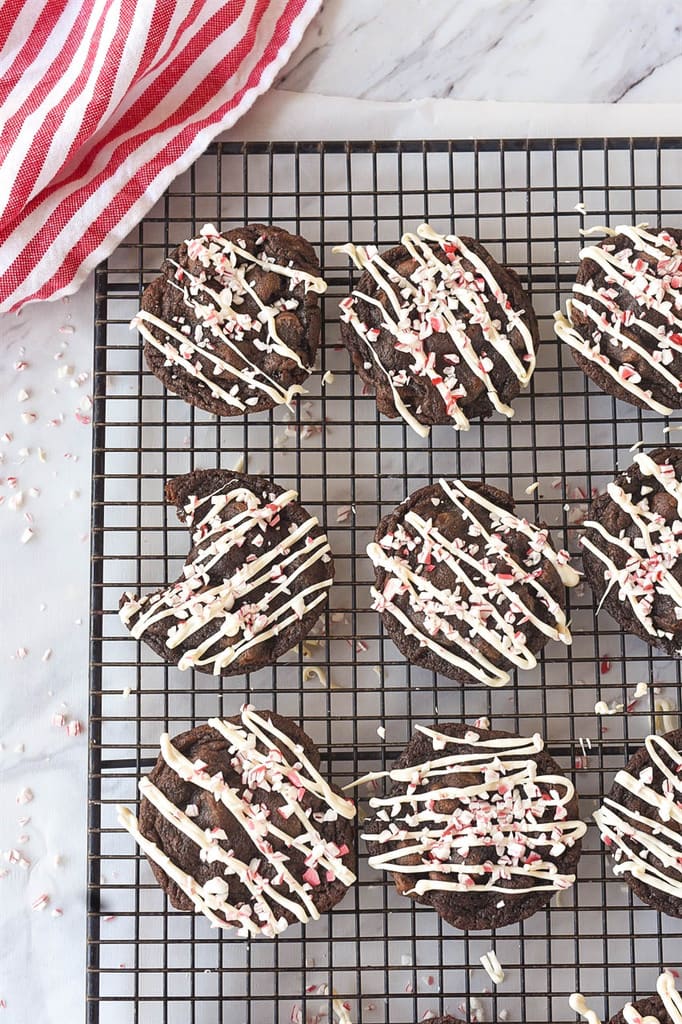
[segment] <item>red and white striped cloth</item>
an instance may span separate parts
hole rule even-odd
[[[232,125],[267,88],[299,42],[321,0],[33,0],[0,0],[0,311],[16,310],[29,301],[55,298],[76,291],[91,269],[110,254],[176,177],[196,159],[215,136]]]

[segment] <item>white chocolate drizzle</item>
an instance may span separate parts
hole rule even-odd
[[[387,297],[386,306],[376,298],[357,291],[341,302],[342,317],[362,339],[379,371],[388,380],[397,412],[421,436],[427,436],[430,428],[419,421],[399,393],[408,382],[406,370],[388,370],[381,361],[375,345],[381,331],[363,322],[356,311],[357,299],[366,302],[377,308],[382,318],[382,328],[393,337],[396,351],[411,355],[409,372],[425,380],[436,390],[455,429],[469,430],[470,423],[460,404],[467,393],[458,378],[456,366],[461,362],[481,381],[494,408],[507,417],[513,417],[513,409],[502,401],[490,376],[494,363],[487,354],[476,351],[468,335],[469,325],[479,325],[487,344],[511,369],[523,387],[528,386],[536,361],[533,337],[523,317],[524,311],[516,310],[485,262],[456,235],[440,235],[427,224],[421,224],[415,233],[405,232],[400,241],[417,266],[407,279],[380,256],[375,246],[363,247],[348,243],[333,250],[348,255],[358,269],[367,271]],[[424,344],[433,334],[448,334],[452,340],[456,352],[445,356],[445,369],[436,366],[436,355]],[[493,301],[503,310],[505,323],[492,319],[488,307]],[[526,352],[520,358],[512,342],[515,333],[522,341]],[[429,243],[435,243],[446,257],[441,261]],[[465,269],[464,260],[474,270]]]
[[[667,416],[674,410],[653,398],[651,389],[643,385],[641,376],[635,367],[625,361],[614,362],[610,354],[620,350],[631,350],[651,368],[652,377],[676,391],[682,391],[682,381],[669,368],[675,356],[682,356],[682,250],[674,238],[664,230],[655,235],[645,230],[647,224],[595,229],[609,236],[626,235],[633,245],[616,252],[614,245],[592,245],[582,248],[578,258],[596,263],[605,273],[605,285],[596,289],[593,280],[573,286],[573,298],[567,302],[567,317],[560,312],[554,314],[556,335],[585,358],[597,365],[631,395],[655,411]],[[574,327],[574,311],[591,321],[589,338]],[[620,291],[636,300],[639,314],[618,304]],[[635,328],[650,338],[650,344],[644,345],[634,335]],[[657,324],[651,321],[651,313],[661,321]]]
[[[616,537],[596,520],[585,520],[585,529],[596,531],[607,543],[623,552],[623,563],[620,567],[586,534],[580,538],[580,544],[603,563],[606,588],[600,602],[600,609],[613,587],[617,587],[619,601],[628,602],[636,618],[652,637],[672,639],[673,633],[656,627],[653,618],[654,603],[659,594],[668,598],[676,605],[678,618],[682,618],[682,586],[675,577],[675,571],[682,555],[682,483],[677,479],[675,467],[668,462],[659,463],[644,453],[638,453],[633,459],[644,477],[650,477],[676,501],[679,518],[670,523],[651,509],[649,497],[654,488],[642,487],[640,500],[635,501],[615,480],[608,484],[607,491],[609,496],[630,518],[639,535],[631,540],[622,529]]]
[[[537,664],[535,655],[527,648],[523,624],[530,622],[547,637],[570,645],[571,638],[564,611],[539,581],[543,560],[550,562],[566,587],[575,586],[580,575],[568,564],[568,552],[553,550],[546,531],[500,507],[458,479],[449,483],[442,479],[438,482],[445,500],[449,500],[463,519],[469,522],[468,539],[449,540],[428,520],[411,509],[394,531],[368,546],[367,551],[373,564],[387,571],[382,591],[372,587],[373,608],[381,613],[387,612],[401,624],[406,634],[415,636],[421,644],[441,658],[491,687],[501,687],[509,681],[509,673],[486,658],[473,641],[478,637],[517,667],[529,669]],[[553,624],[544,621],[524,603],[517,588],[528,586],[551,613]],[[509,549],[503,536],[507,533],[522,533],[530,542],[522,565]],[[452,586],[443,590],[430,583],[430,567],[442,562],[452,573]],[[420,629],[395,601],[397,596],[407,593],[411,612],[423,616],[425,629]],[[486,527],[471,507],[477,504],[491,523]],[[459,650],[444,646],[441,639]]]
[[[230,838],[222,829],[200,829],[188,815],[175,806],[147,777],[139,781],[140,794],[168,821],[199,848],[202,862],[219,864],[221,873],[201,885],[140,832],[137,819],[127,807],[117,806],[118,821],[133,837],[150,860],[157,864],[216,928],[237,927],[239,936],[262,935],[273,938],[289,925],[282,911],[287,910],[301,923],[320,918],[312,895],[323,873],[327,883],[337,879],[349,887],[356,877],[341,859],[350,851],[324,839],[316,823],[355,818],[354,803],[334,792],[305,755],[302,748],[248,704],[242,707],[240,725],[220,719],[210,719],[208,724],[228,741],[232,767],[242,779],[240,789],[227,784],[221,771],[210,777],[203,762],[192,762],[174,747],[167,733],[161,736],[161,753],[164,761],[180,778],[210,794],[217,804],[221,802],[254,845],[254,857],[249,863],[239,860],[228,846]],[[277,793],[284,803],[277,809],[284,822],[294,818],[300,826],[297,835],[279,828],[267,806],[252,800],[257,790]],[[295,878],[287,866],[291,858],[283,851],[293,848],[304,855],[306,867],[303,878]],[[248,891],[252,900],[235,905],[229,902],[230,878],[235,876]],[[307,793],[322,807],[313,813],[302,805]],[[261,865],[269,865],[269,875],[262,874]]]
[[[202,498],[191,496],[185,506],[186,524],[193,529],[192,542],[202,547],[184,567],[184,578],[166,589],[140,598],[128,593],[119,613],[135,639],[141,639],[152,624],[167,620],[165,645],[170,651],[186,643],[211,622],[213,629],[200,642],[184,651],[177,667],[184,670],[192,666],[211,666],[216,676],[250,649],[279,634],[325,601],[333,580],[329,577],[306,586],[296,581],[319,561],[327,563],[332,559],[326,534],[310,535],[319,522],[313,515],[300,525],[291,522],[288,534],[278,543],[258,554],[264,543],[265,533],[279,524],[282,511],[298,497],[292,489],[265,500],[237,482],[232,489],[223,488]],[[220,576],[216,567],[228,552],[244,547],[244,559],[228,580]],[[247,508],[224,520],[223,511],[238,501]],[[262,587],[269,589],[254,603],[249,596]]]
[[[674,976],[671,972],[665,971],[657,978],[656,991],[663,1004],[665,1010],[673,1024],[682,1024],[682,1000],[677,990]],[[569,998],[569,1006],[589,1024],[602,1024],[598,1014],[589,1007],[583,995],[579,993],[574,993]],[[623,1009],[622,1014],[627,1024],[660,1024],[659,1018],[653,1015],[641,1016],[633,1004],[629,1002]]]
[[[209,285],[204,270],[197,275],[176,263],[175,279],[168,283],[182,292],[184,302],[192,316],[194,326],[180,319],[175,325],[148,311],[140,310],[132,322],[144,339],[166,357],[166,365],[178,366],[207,389],[213,397],[242,412],[260,401],[257,395],[244,401],[239,397],[240,381],[254,392],[260,391],[276,404],[290,405],[295,395],[306,392],[298,383],[285,388],[245,355],[242,344],[247,332],[253,345],[264,353],[275,352],[310,374],[311,368],[304,365],[298,353],[283,341],[277,330],[277,319],[282,310],[298,308],[298,300],[293,297],[268,305],[262,301],[253,286],[250,276],[256,267],[290,280],[290,290],[303,283],[304,290],[324,294],[327,286],[323,279],[295,267],[279,265],[271,258],[254,254],[221,235],[212,224],[205,224],[198,238],[186,241],[189,258],[200,263],[221,286],[219,290]],[[260,309],[256,318],[238,310],[247,296]],[[237,358],[237,366],[216,353],[216,344],[225,345]],[[150,325],[166,336],[162,342],[150,329]],[[235,382],[222,385],[219,379],[225,375]],[[261,337],[265,324],[267,337]]]
[[[615,775],[615,782],[652,809],[650,816],[630,809],[609,797],[604,798],[602,805],[593,815],[604,843],[614,855],[614,873],[619,876],[627,873],[652,888],[682,900],[682,755],[663,736],[651,735],[646,738],[645,745],[650,759],[663,775],[661,789],[653,788],[653,765],[646,766],[635,779],[625,768]],[[662,867],[652,864],[653,857]]]
[[[380,833],[363,835],[371,843],[390,847],[386,852],[371,856],[368,863],[377,870],[419,876],[410,892],[419,895],[432,891],[474,892],[493,891],[517,897],[531,892],[567,889],[575,882],[575,875],[560,873],[554,861],[584,836],[587,827],[582,821],[569,819],[567,808],[575,798],[574,786],[564,775],[539,775],[536,755],[545,748],[541,736],[489,738],[472,730],[458,738],[418,725],[417,730],[431,739],[435,756],[425,763],[375,774],[373,778],[386,777],[405,786],[405,792],[370,799],[370,806],[377,810],[376,818],[386,824]],[[483,862],[466,860],[470,850],[488,846],[496,856]],[[439,800],[458,804],[451,812],[437,809]],[[470,748],[466,753],[438,753],[451,746]],[[504,883],[516,877],[528,882],[518,889]],[[458,774],[466,777],[460,786],[452,778]],[[441,777],[448,777],[442,785],[433,782]],[[472,776],[481,780],[472,784]]]

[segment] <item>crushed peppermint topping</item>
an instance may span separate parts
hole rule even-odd
[[[567,817],[575,798],[574,786],[566,777],[539,773],[536,755],[545,748],[541,736],[491,738],[487,733],[468,730],[462,738],[418,725],[418,731],[431,740],[436,756],[425,763],[396,768],[384,774],[397,785],[387,797],[373,797],[369,802],[383,828],[362,837],[383,850],[370,856],[369,864],[377,870],[408,873],[414,882],[411,892],[419,896],[431,891],[465,892],[474,890],[510,893],[512,879],[524,878],[525,883],[513,892],[550,891],[568,888],[576,879],[559,871],[554,860],[579,841],[586,831],[585,823]],[[489,851],[486,860],[479,853],[483,847]]]

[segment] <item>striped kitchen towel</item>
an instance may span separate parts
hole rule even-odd
[[[16,310],[37,299],[53,299],[76,291],[92,268],[107,257],[157,200],[171,181],[197,158],[215,136],[232,125],[267,88],[299,42],[321,0],[34,0],[0,0],[0,311]]]

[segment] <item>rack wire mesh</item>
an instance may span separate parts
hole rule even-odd
[[[584,585],[569,595],[575,645],[547,647],[536,671],[521,673],[503,690],[461,686],[405,663],[368,607],[371,567],[363,551],[380,517],[413,489],[442,475],[483,479],[511,491],[527,514],[550,525],[556,540],[574,551],[588,496],[630,463],[632,444],[660,445],[669,422],[598,394],[553,335],[550,319],[572,286],[582,226],[646,221],[679,227],[682,210],[682,142],[672,139],[559,140],[472,142],[214,144],[172,187],[96,275],[88,897],[87,1021],[91,1024],[262,1024],[334,1020],[333,992],[357,1024],[401,1024],[448,1011],[469,1021],[558,1022],[575,1020],[566,999],[578,989],[607,1017],[634,996],[651,993],[661,967],[680,965],[681,924],[641,905],[611,872],[593,828],[589,829],[575,887],[543,913],[495,933],[458,933],[428,908],[415,906],[369,868],[361,841],[359,882],[334,911],[304,928],[291,926],[277,941],[251,941],[214,933],[204,919],[172,910],[131,839],[116,826],[115,803],[136,800],[136,780],[155,762],[160,732],[178,733],[218,713],[234,715],[245,699],[299,719],[320,746],[324,771],[341,786],[366,771],[390,765],[417,723],[489,717],[494,726],[526,734],[538,729],[564,768],[573,771],[585,817],[647,733],[674,723],[655,720],[655,700],[681,701],[679,665],[623,633],[605,612],[596,620],[591,595]],[[478,238],[528,285],[542,327],[539,365],[530,389],[515,402],[515,419],[493,418],[463,434],[438,426],[427,441],[378,414],[339,344],[337,302],[351,288],[352,272],[331,247],[348,240],[388,247],[421,221]],[[329,611],[313,639],[271,669],[224,680],[167,667],[120,626],[116,610],[122,590],[149,591],[176,576],[187,548],[185,533],[163,501],[164,480],[194,468],[233,467],[243,455],[247,469],[299,490],[302,502],[326,524],[338,568]],[[225,228],[262,219],[304,234],[318,248],[329,290],[323,301],[324,336],[319,371],[295,410],[222,420],[189,407],[163,389],[144,366],[137,335],[127,329],[144,285],[155,275],[166,252],[209,220]],[[493,987],[478,959],[493,947],[506,972],[504,984]],[[611,716],[594,715],[597,700],[626,706]],[[325,670],[328,686],[305,670],[312,664]],[[636,683],[649,683],[645,696],[633,702]]]

